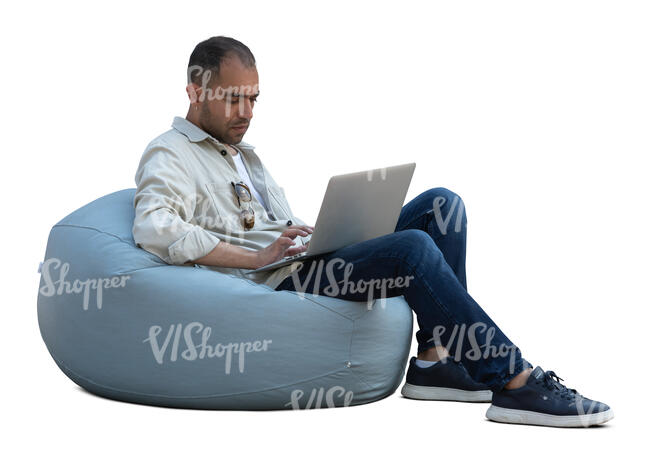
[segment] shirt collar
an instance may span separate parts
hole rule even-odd
[[[187,137],[189,141],[194,143],[204,141],[202,140],[208,139],[221,146],[223,145],[221,142],[191,122],[184,118],[176,116],[173,120],[172,127]],[[252,150],[256,147],[242,141],[234,146],[244,150]]]

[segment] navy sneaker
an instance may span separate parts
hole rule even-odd
[[[531,373],[524,386],[510,390],[505,389],[494,393],[492,404],[486,412],[487,419],[499,422],[561,427],[586,427],[604,423],[615,417],[611,408],[605,404],[582,397],[576,390],[568,388],[560,383],[561,379],[552,371],[545,372],[538,366]]]
[[[406,377],[406,382],[402,388],[401,392],[404,397],[421,400],[441,400],[471,402],[489,402],[492,397],[492,392],[486,385],[477,383],[471,378],[464,367],[459,363],[448,357],[427,368],[418,367],[415,363],[416,357],[411,357]]]

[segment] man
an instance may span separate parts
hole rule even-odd
[[[461,198],[442,187],[425,191],[403,207],[394,233],[348,246],[293,265],[248,275],[243,269],[253,269],[306,250],[313,228],[294,216],[281,187],[277,184],[250,145],[241,141],[252,120],[254,104],[259,96],[259,81],[254,57],[248,47],[234,39],[220,36],[198,43],[189,60],[187,92],[191,103],[186,118],[175,117],[171,130],[154,139],[145,150],[136,174],[135,216],[133,235],[136,243],[171,264],[188,264],[248,278],[278,290],[315,292],[354,301],[403,295],[418,317],[418,356],[411,358],[402,394],[408,398],[466,401],[493,401],[486,415],[494,421],[559,426],[586,426],[603,423],[614,417],[608,405],[587,399],[561,384],[554,372],[530,367],[520,352],[467,292],[465,272],[466,215]],[[313,278],[326,265],[330,278]],[[381,290],[368,291],[368,287],[380,280]]]

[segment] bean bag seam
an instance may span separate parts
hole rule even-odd
[[[356,324],[356,320],[352,320],[353,324],[352,325],[352,332],[350,333],[349,348],[348,356],[348,360],[352,365],[352,345],[356,328],[355,329]],[[354,370],[350,370],[350,374],[354,376],[357,380],[366,385],[368,389],[372,390],[372,386],[359,376]],[[368,313],[366,312],[364,315]]]
[[[67,227],[85,229],[92,230],[97,232],[103,234],[113,237],[130,246],[133,247],[133,243],[128,241],[117,235],[92,227],[88,226],[84,226],[73,224],[55,224],[52,229],[59,227]]]
[[[58,364],[64,367],[66,371],[72,374],[77,378],[83,380],[100,388],[123,394],[136,395],[147,397],[174,399],[209,399],[224,398],[236,396],[243,396],[267,392],[281,389],[302,383],[316,380],[343,371],[350,370],[346,368],[334,370],[314,377],[278,386],[256,391],[242,392],[220,395],[175,396],[160,394],[152,394],[113,388],[112,387],[95,382],[91,379],[80,375],[71,369],[64,363],[56,357],[54,353],[50,350],[52,356]],[[351,370],[350,374],[354,374]]]
[[[338,315],[350,321],[354,322],[355,320],[351,317],[344,314],[340,312],[338,312],[326,306],[307,296],[304,297],[307,299],[313,304],[317,305],[322,308]],[[291,291],[289,292],[295,296],[301,297],[300,296],[297,292],[295,292]]]

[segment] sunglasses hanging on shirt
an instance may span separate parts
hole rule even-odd
[[[240,210],[240,218],[245,229],[248,230],[254,227],[255,219],[254,211],[250,205],[252,198],[250,188],[242,181],[237,183],[231,182],[231,184],[234,188]]]

